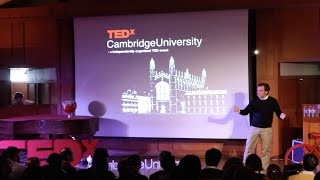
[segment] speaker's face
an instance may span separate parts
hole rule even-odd
[[[258,97],[263,99],[264,98],[268,95],[268,91],[265,91],[265,90],[264,86],[258,86],[257,89],[257,95]]]

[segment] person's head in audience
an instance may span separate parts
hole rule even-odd
[[[23,105],[23,101],[24,95],[20,92],[16,92],[14,96],[14,104],[17,105]]]
[[[108,163],[107,159],[109,156],[108,152],[106,148],[96,148],[93,156],[92,163],[92,167],[97,168],[106,168],[108,167]]]
[[[4,152],[3,154],[8,158],[13,161],[16,162],[20,163],[20,157],[19,152],[20,152],[18,148],[13,146],[9,146]]]
[[[40,159],[37,157],[31,157],[27,159],[26,163],[26,167],[40,167]]]
[[[166,151],[161,151],[160,155],[159,156],[160,164],[164,171],[169,171],[173,169],[176,165],[175,161],[175,157],[170,153],[172,152]]]
[[[131,177],[136,175],[137,173],[135,168],[130,166],[129,167],[128,160],[127,159],[119,161],[117,166],[119,174],[119,177],[123,178],[123,179]]]
[[[61,168],[62,164],[62,156],[60,154],[56,153],[51,153],[47,159],[46,161],[49,165],[51,167],[57,168]]]
[[[72,150],[70,148],[66,147],[67,148],[62,149],[60,153],[62,155],[63,161],[70,162],[74,161],[74,158]]]
[[[233,165],[243,166],[243,163],[241,159],[236,157],[232,157],[228,159],[227,160],[224,165],[222,169],[224,171],[229,167]]]
[[[232,164],[234,165],[227,166],[225,170],[223,171],[223,175],[222,180],[233,180],[234,175],[238,168],[239,169],[241,167],[243,167],[243,164]]]
[[[173,179],[176,180],[188,179],[189,180],[197,180],[199,177],[201,169],[201,163],[199,157],[195,155],[185,155],[180,161],[178,166],[173,173]]]
[[[24,99],[24,95],[20,92],[16,92],[11,103],[13,104],[11,105],[32,105],[36,102],[30,100]]]
[[[45,178],[42,178],[42,175],[45,174],[43,170],[40,166],[40,159],[37,157],[31,157],[27,159],[26,164],[25,164],[27,168],[26,169],[23,173],[22,178],[22,180],[41,180]],[[48,166],[47,166],[45,167],[50,167]]]
[[[241,166],[243,167],[240,167],[235,171],[233,176],[233,180],[258,180],[258,176],[257,175],[251,168],[245,166]]]
[[[304,170],[308,171],[312,171],[317,167],[318,163],[318,158],[313,154],[306,154],[305,156],[304,154],[303,161],[303,166]]]
[[[212,148],[208,150],[207,150],[205,154],[205,161],[207,166],[213,166],[217,167],[221,159],[222,155],[221,151],[217,149],[213,148]]]
[[[279,180],[283,177],[281,177],[282,175],[281,170],[279,166],[275,164],[271,164],[267,167],[267,171],[266,175],[269,180]]]
[[[133,167],[134,167],[134,168],[138,173],[141,167],[141,159],[139,155],[137,154],[133,154],[135,155],[130,155],[127,160],[128,160],[128,166]]]
[[[117,167],[119,173],[119,177],[123,177],[126,176],[128,164],[128,162],[125,158],[125,160],[122,160],[118,162]]]
[[[0,179],[3,179],[8,178],[9,174],[13,171],[12,170],[11,164],[7,157],[3,156],[0,156]]]
[[[260,158],[260,157],[255,154],[250,154],[247,158],[245,162],[245,166],[253,170],[253,171],[257,171],[259,172],[263,170],[262,166],[262,162]]]
[[[319,172],[315,175],[314,180],[320,180],[320,172]]]

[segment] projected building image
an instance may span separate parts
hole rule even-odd
[[[76,115],[92,115],[88,107],[98,101],[106,112],[100,118],[99,131],[94,135],[105,137],[148,137],[171,138],[211,138],[222,139],[227,138],[244,139],[249,126],[249,116],[242,116],[232,111],[235,104],[242,108],[249,102],[248,37],[248,10],[236,10],[234,11],[215,11],[133,15],[125,16],[81,17],[74,19],[75,39],[75,96],[78,105]]]
[[[134,89],[128,89],[121,95],[122,101],[121,108],[123,113],[135,113],[140,114],[159,113],[163,114],[167,113],[172,114],[226,114],[226,108],[225,99],[227,96],[227,90],[210,90],[206,85],[207,73],[204,68],[200,76],[191,74],[188,69],[181,71],[176,69],[174,59],[172,56],[169,60],[168,72],[160,71],[156,71],[156,62],[152,57],[149,64],[150,72],[150,76],[145,78],[146,81],[148,77],[150,81],[150,89],[147,90],[140,94]]]

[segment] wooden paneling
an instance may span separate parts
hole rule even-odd
[[[28,83],[27,86],[28,100],[35,101],[33,102],[38,103],[37,100],[37,84],[35,83]]]
[[[39,104],[50,104],[50,84],[48,83],[39,83],[38,86],[38,92]]]
[[[265,80],[271,79],[274,77],[274,73],[273,69],[274,65],[274,50],[275,52],[274,45],[274,29],[273,23],[274,25],[274,20],[272,17],[274,16],[274,12],[271,10],[261,10],[256,12],[256,44],[257,50],[258,48],[260,52],[256,59],[257,82],[261,82]]]
[[[53,18],[45,18],[25,19],[21,18],[19,19],[1,19],[0,22],[0,67],[55,67],[57,60],[57,49],[56,20]]]
[[[302,121],[297,121],[297,115],[299,107],[298,92],[298,81],[295,77],[291,78],[280,77],[279,82],[279,102],[281,102],[281,106],[283,111],[286,113],[287,117],[285,121],[284,120],[285,127],[302,127]]]
[[[24,55],[24,34],[23,36],[24,27],[23,22],[19,22],[6,20],[0,20],[5,22],[0,22],[0,58],[1,59],[0,64],[1,67],[23,67],[25,58]]]
[[[8,19],[12,18],[12,19],[16,18],[20,18],[31,17],[31,18],[38,17],[47,17],[51,15],[53,15],[52,12],[49,7],[25,7],[23,8],[1,8],[0,14],[0,18],[7,19],[8,17]]]
[[[25,30],[23,21],[16,21],[12,22],[12,53],[11,62],[12,62],[10,67],[24,67],[25,65],[25,38],[24,32]]]
[[[46,18],[44,19],[37,19],[27,20],[24,22],[25,28],[25,50],[26,58],[25,62],[27,66],[32,67],[55,67],[57,60],[57,34],[56,19],[50,19]]]
[[[73,99],[74,97],[74,66],[73,59],[74,61],[73,48],[73,23],[74,22],[66,20],[68,21],[58,21],[58,39],[59,37],[58,44],[59,49],[58,54],[59,56],[59,61],[57,71],[58,84],[57,87],[58,92],[57,96],[58,102],[58,113],[62,113],[62,110],[60,102],[66,99]]]
[[[120,155],[126,156],[129,154],[139,154],[145,156],[158,156],[160,151],[165,150],[171,151],[178,159],[188,154],[193,154],[197,155],[201,158],[204,158],[205,152],[206,150],[214,147],[222,151],[225,158],[232,157],[242,157],[243,155],[245,142],[242,140],[215,140],[177,139],[154,139],[150,138],[146,139],[140,138],[115,138],[110,137],[106,138],[99,138],[99,147],[104,147],[110,150],[114,150],[118,152],[118,156],[122,156]]]
[[[18,106],[9,106],[1,107],[0,110],[0,119],[4,119],[9,118],[23,116],[40,115],[55,114],[56,110],[56,105],[50,104],[51,105],[47,105],[33,104],[34,105]]]
[[[296,61],[300,61],[303,59],[306,61],[320,61],[316,57],[320,58],[320,42],[319,17],[319,8],[313,7],[315,8],[296,8],[282,9],[279,14],[278,18],[281,22],[279,29],[279,32],[281,32],[280,42],[281,48],[281,54],[278,60],[282,62],[287,61],[292,62]]]
[[[297,80],[295,77],[280,77],[279,80],[279,103],[281,103],[282,111],[286,113],[286,118],[283,122],[281,127],[282,135],[282,142],[281,146],[283,151],[282,150],[282,155],[284,155],[286,151],[287,150],[291,147],[291,143],[293,139],[297,139],[298,138],[302,139],[302,120],[298,114],[301,113],[297,107],[299,107],[299,103],[297,93],[298,95],[298,91]]]
[[[12,42],[12,29],[11,22],[1,20],[0,23],[0,66],[6,66],[12,63],[9,61],[11,60],[12,50],[11,52]]]
[[[300,80],[298,84],[299,88],[299,93],[298,95],[300,104],[315,104],[320,102],[320,76],[302,76],[298,78],[304,80]]]
[[[7,80],[0,80],[0,96],[1,94],[0,102],[0,106],[6,106],[11,104],[11,81]]]

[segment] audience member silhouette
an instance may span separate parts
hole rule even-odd
[[[47,161],[48,164],[41,167],[42,175],[42,180],[65,180],[67,179],[67,175],[62,169],[62,157],[60,154],[56,153],[51,153],[53,154],[50,154],[46,161]]]
[[[0,179],[3,180],[9,180],[9,174],[13,173],[12,172],[11,163],[9,159],[8,161],[8,158],[4,156],[0,156]]]
[[[172,152],[166,151],[162,151],[159,156],[160,164],[163,170],[158,171],[150,175],[149,180],[169,180],[171,176],[173,169],[176,167],[175,158],[171,153]]]
[[[25,164],[27,168],[32,167],[40,167],[40,159],[37,157],[31,157],[27,159],[26,164]]]
[[[263,179],[272,180],[280,180],[284,177],[279,166],[275,164],[270,164],[267,169],[266,176],[260,173],[262,170],[262,163],[260,158],[255,153],[248,156],[245,163],[245,168],[241,158],[233,157],[229,158],[225,163],[222,171],[217,168],[222,156],[221,150],[213,148],[206,150],[205,157],[206,167],[201,170],[201,163],[199,157],[195,155],[187,155],[182,158],[176,167],[175,158],[169,151],[162,151],[159,155],[160,164],[163,170],[151,174],[149,180],[212,180],[218,179],[227,180],[259,180]],[[88,169],[84,169],[77,172],[75,168],[69,163],[73,161],[73,154],[70,148],[64,148],[59,154],[55,153],[50,154],[47,160],[48,165],[40,167],[40,161],[38,157],[32,157],[27,159],[26,164],[26,169],[23,170],[21,176],[15,174],[13,170],[21,166],[24,168],[20,163],[19,149],[11,146],[6,149],[0,157],[0,180],[15,180],[20,179],[25,180],[29,179],[36,180],[65,180],[69,179],[86,180],[98,180],[102,179],[109,180],[116,180],[115,176],[112,172],[108,170],[108,163],[107,159],[109,156],[108,151],[104,148],[97,148],[94,153],[92,161],[92,167]],[[140,155],[134,154],[123,160],[118,163],[119,180],[148,180],[146,176],[140,174],[141,164]],[[303,160],[303,170],[298,174],[290,176],[288,180],[297,180],[320,179],[320,174],[315,175],[314,172],[318,164],[318,160],[316,156],[312,154],[306,154]]]
[[[200,171],[200,179],[202,180],[217,179],[221,179],[223,175],[223,171],[217,168],[218,165],[221,159],[222,155],[221,151],[217,149],[214,148],[208,149],[205,154],[205,159],[206,167]]]
[[[73,153],[71,149],[66,147],[67,148],[62,149],[60,153],[62,156],[62,168],[65,173],[69,176],[71,177],[75,176],[76,172],[76,168],[74,168],[71,164],[72,161],[74,161],[74,158]]]
[[[17,180],[21,179],[26,168],[26,167],[20,164],[20,152],[18,148],[13,146],[9,146],[4,152],[4,156],[8,158],[11,164],[12,169],[12,173],[8,176],[12,179]]]
[[[259,179],[256,173],[251,169],[245,166],[241,166],[243,167],[239,167],[234,173],[233,180],[259,180]]]
[[[95,152],[94,153],[92,161],[92,165],[89,169],[81,170],[78,171],[76,177],[80,180],[89,180],[87,179],[94,180],[107,180],[105,179],[111,180],[115,180],[115,176],[114,173],[108,170],[108,162],[107,160],[109,156],[107,149],[103,148],[96,148]]]
[[[139,179],[138,175],[137,174],[136,168],[132,166],[129,166],[128,161],[128,159],[124,159],[126,160],[122,160],[118,162],[118,166],[117,166],[119,174],[119,176],[118,180],[132,180]]]
[[[40,164],[40,159],[37,157],[31,157],[27,159],[26,163],[26,167],[27,167],[23,174],[23,180],[41,180],[42,178],[42,176]]]
[[[30,105],[34,104],[34,102],[26,99],[24,99],[24,95],[20,92],[16,92],[14,96],[12,101],[12,105]]]
[[[237,157],[231,157],[227,159],[222,169],[225,173],[226,169],[230,167],[231,166],[236,165],[243,166],[243,164],[242,159],[241,159]]]
[[[22,93],[18,92],[16,94],[15,92],[14,98],[12,99],[14,99],[12,104],[15,105],[25,105],[23,103],[23,99],[24,97]]]
[[[320,172],[319,172],[315,175],[314,180],[320,180]]]
[[[315,176],[315,173],[313,172],[316,168],[318,164],[318,158],[313,154],[305,154],[303,158],[303,170],[298,174],[289,176],[288,180],[313,180]]]
[[[228,159],[227,160],[224,165],[223,168],[223,175],[222,180],[233,180],[234,174],[238,168],[243,167],[243,164],[242,159],[236,157],[232,157]]]
[[[119,175],[118,180],[124,180],[128,178],[126,177],[128,177],[130,173],[128,171],[128,163],[127,159],[123,160],[122,160],[118,162],[117,167]]]
[[[269,180],[280,180],[282,179],[282,175],[281,170],[279,166],[275,164],[270,164],[267,169],[266,178]]]
[[[199,157],[195,155],[186,155],[180,160],[179,164],[175,169],[173,172],[171,179],[174,180],[198,180],[200,174],[201,168],[201,163]]]
[[[139,155],[135,154],[128,157],[128,164],[129,168],[131,167],[135,170],[135,174],[133,178],[133,179],[138,180],[147,180],[149,179],[145,176],[141,174],[140,173],[141,163],[141,159]]]
[[[260,157],[255,154],[250,154],[247,158],[245,162],[245,166],[252,170],[256,173],[257,173],[257,176],[259,180],[264,179],[266,178],[264,174],[261,174],[262,169],[263,170],[262,166],[262,162],[260,158]]]

